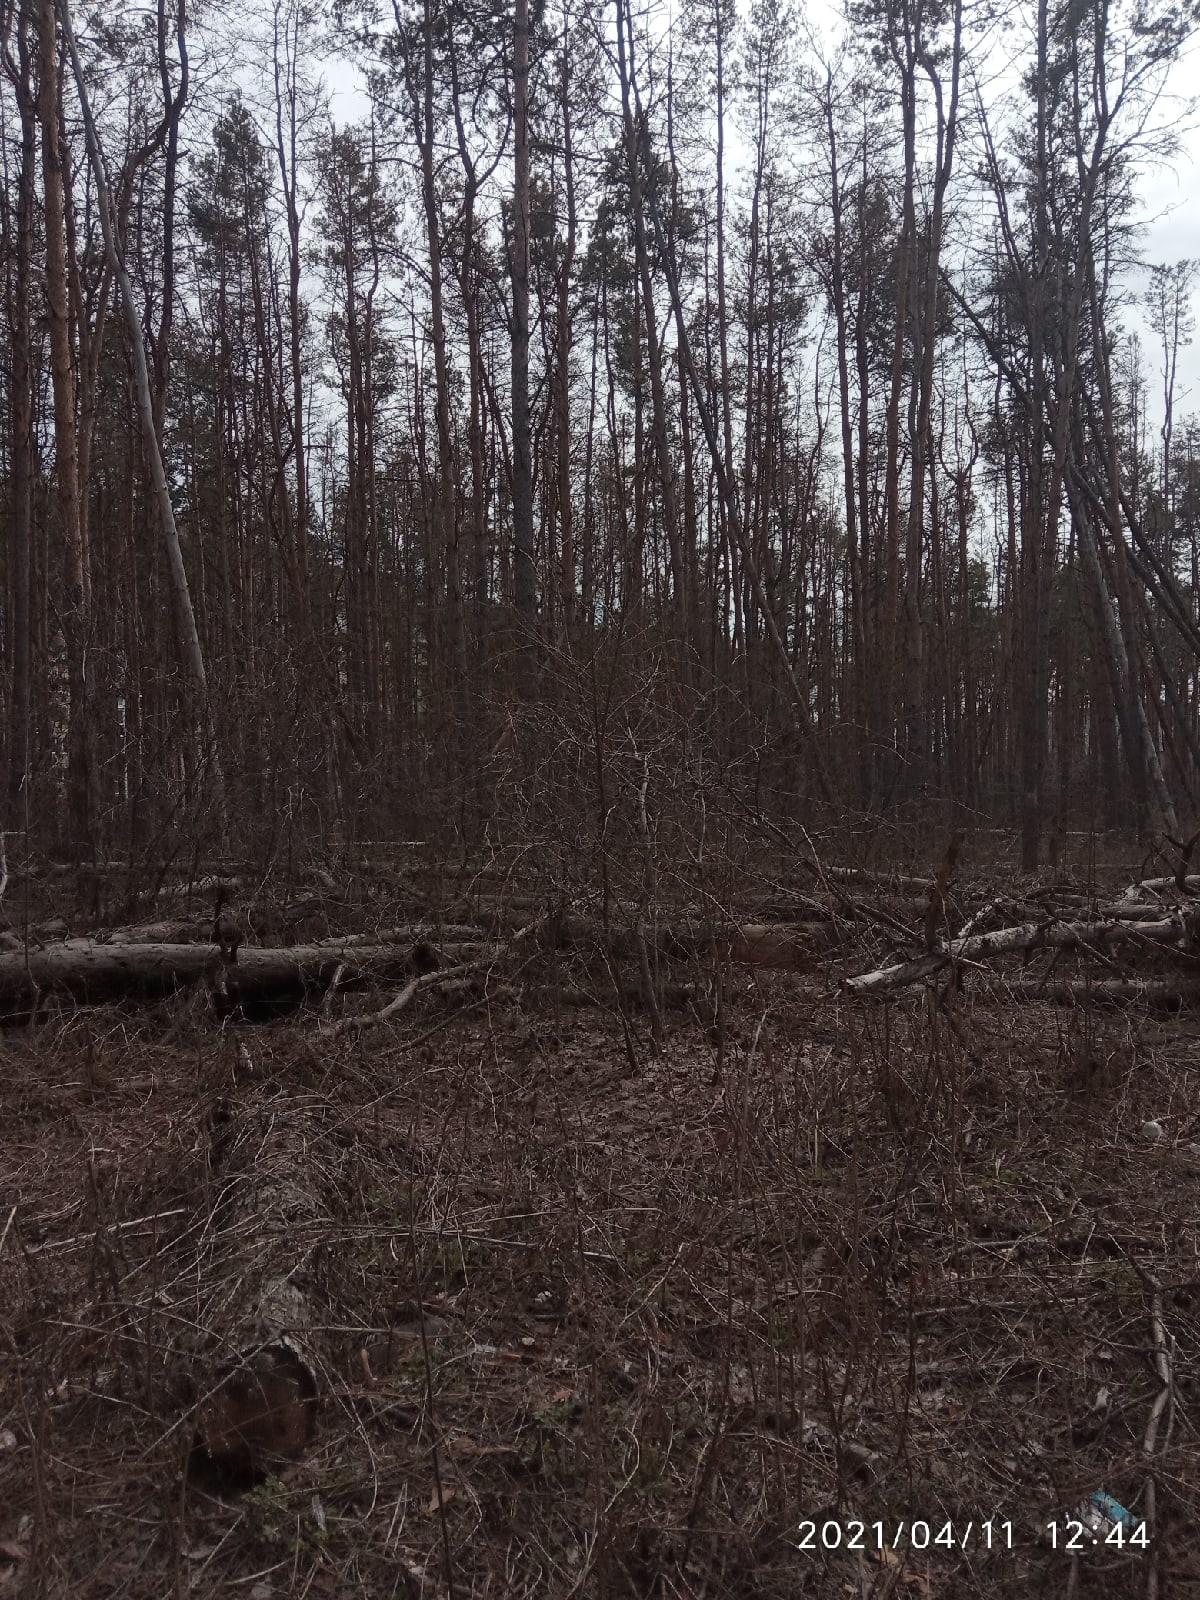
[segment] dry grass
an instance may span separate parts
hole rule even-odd
[[[958,1001],[946,1011],[912,995],[883,1008],[848,1008],[811,981],[739,978],[721,1050],[697,1020],[674,1014],[661,1058],[603,1009],[559,1008],[552,993],[447,1017],[430,1001],[362,1042],[322,1041],[315,1022],[224,1031],[193,1003],[134,1016],[94,1012],[4,1037],[0,1105],[0,1593],[46,1596],[538,1596],[1153,1595],[1200,1593],[1200,1045],[1190,1024],[1114,1015],[1090,1021],[1085,1051],[1054,1010]],[[319,1197],[322,1220],[258,1245],[288,1259],[325,1325],[316,1339],[325,1386],[317,1438],[301,1461],[246,1492],[219,1491],[187,1471],[212,1274],[230,1258],[210,1165],[214,1106]],[[1151,1552],[1099,1548],[1073,1560],[1047,1543],[1045,1523],[1101,1486],[1140,1515],[1151,1476],[1157,1501]],[[971,1535],[965,1550],[801,1551],[801,1523],[925,1521]],[[1152,1309],[1159,1309],[1172,1385],[1146,1459],[1146,1430],[1163,1387],[1154,1365]],[[1011,1548],[983,1549],[983,1520],[1012,1523]],[[1140,1137],[1149,1118],[1163,1124],[1159,1143]]]

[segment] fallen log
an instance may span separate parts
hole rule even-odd
[[[951,956],[945,951],[933,951],[908,961],[846,979],[843,986],[849,994],[861,997],[891,992],[933,975],[950,962]]]
[[[110,944],[88,939],[74,939],[46,948],[0,953],[0,1008],[30,1007],[49,994],[65,995],[88,1004],[123,998],[153,999],[206,982],[216,982],[232,1004],[248,1001],[284,1002],[321,994],[341,967],[341,983],[398,981],[413,972],[414,948],[410,945],[367,945],[329,944],[272,948],[241,947],[236,962],[225,962],[212,944]]]
[[[637,957],[639,936],[662,956],[682,960],[703,959],[715,950],[720,957],[738,964],[757,965],[782,970],[799,970],[842,941],[839,929],[829,921],[777,924],[753,922],[738,923],[726,922],[707,927],[702,922],[611,923],[607,929],[599,918],[575,913],[556,913],[541,918],[538,939],[545,948],[602,949],[615,958]],[[499,909],[478,919],[497,931],[519,926],[519,917]]]
[[[340,987],[395,983],[429,970],[429,935],[455,964],[486,965],[502,956],[504,946],[459,936],[477,933],[463,924],[449,929],[425,922],[377,934],[353,935],[312,944],[277,947],[240,945],[235,961],[225,960],[211,942],[168,941],[138,944],[77,937],[40,949],[0,950],[0,1014],[23,1013],[50,995],[64,995],[84,1004],[127,999],[152,1000],[204,983],[215,989],[227,1005],[253,1004],[286,1005],[320,997],[336,979]],[[709,928],[698,922],[642,928],[642,937],[663,956],[686,961],[716,956],[729,962],[779,970],[806,971],[841,941],[839,930],[831,923],[792,924],[730,923]],[[638,927],[604,927],[597,919],[568,915],[541,919],[536,925],[541,946],[604,949],[616,959],[638,955]]]
[[[856,868],[822,867],[814,863],[804,862],[802,866],[819,879],[823,877],[832,882],[846,883],[877,888],[886,891],[904,891],[919,895],[927,893],[934,885],[934,878],[917,877]]]
[[[317,941],[318,948],[359,949],[432,940],[440,945],[446,943],[471,943],[480,941],[481,928],[477,925],[464,923],[441,924],[428,920],[388,928],[341,936],[333,936]]]
[[[979,963],[1007,953],[1026,952],[1041,948],[1102,950],[1106,947],[1129,943],[1180,944],[1186,937],[1184,922],[1178,915],[1157,920],[1135,922],[1119,920],[1072,924],[1063,923],[1025,924],[948,941],[948,945],[910,960],[850,978],[843,985],[848,993],[859,996],[886,993],[928,977],[952,961]]]
[[[997,977],[993,982],[982,987],[979,997],[1004,1003],[1011,1001],[1085,1007],[1096,1005],[1122,1006],[1141,1005],[1167,1010],[1180,1010],[1200,1003],[1200,981],[1179,978],[1164,979],[1113,978],[1065,980],[1040,980],[1035,978],[1005,979]]]
[[[1150,894],[1169,893],[1200,894],[1200,875],[1185,875],[1182,879],[1178,876],[1151,878],[1129,886],[1124,892],[1122,899],[1126,901],[1136,900]]]
[[[1183,922],[1177,915],[1153,920],[1104,920],[1081,923],[1052,922],[1045,924],[1025,924],[952,941],[948,947],[951,954],[974,960],[982,960],[992,955],[1043,947],[1064,948],[1092,947],[1098,949],[1118,944],[1145,942],[1164,944],[1177,943],[1184,935]]]
[[[419,993],[433,987],[440,987],[459,980],[489,964],[489,957],[483,960],[452,967],[442,972],[435,971],[411,978],[402,991],[380,1010],[364,1015],[351,1015],[324,1027],[325,1037],[336,1037],[349,1033],[357,1033],[391,1020],[407,1007]]]
[[[718,930],[715,941],[718,953],[732,963],[778,970],[802,971],[811,967],[842,940],[839,931],[831,922],[777,926],[750,923]]]
[[[477,942],[482,934],[479,925],[461,923],[449,924],[424,919],[385,928],[299,940],[290,949],[308,945],[323,948],[375,947],[432,940],[439,942]],[[94,942],[102,945],[143,946],[166,944],[212,944],[213,918],[210,914],[201,918],[133,924],[105,930]],[[300,918],[287,914],[288,907],[281,916],[267,912],[247,918],[253,937],[264,939],[301,921],[311,921],[320,913],[318,908]],[[257,948],[272,948],[265,943]]]
[[[319,1374],[328,1363],[309,1283],[310,1259],[317,1253],[331,1207],[319,1184],[311,1155],[315,1134],[303,1112],[272,1102],[236,1109],[227,1101],[219,1102],[208,1128],[207,1151],[211,1201],[191,1238],[204,1239],[202,1258],[196,1262],[194,1298],[174,1309],[185,1316],[197,1368],[194,1466],[252,1480],[304,1451],[314,1433],[320,1396]]]
[[[602,949],[615,958],[637,957],[639,936],[668,959],[692,960],[711,954],[714,947],[722,958],[738,964],[756,965],[781,970],[798,970],[841,942],[842,932],[829,920],[794,922],[725,922],[712,927],[684,920],[637,923],[625,920],[633,908],[621,906],[622,919],[610,923],[607,929],[599,918],[575,912],[543,912],[535,919],[542,948],[575,949]],[[451,914],[475,920],[440,925],[433,921],[321,942],[323,946],[362,950],[374,942],[407,937],[435,939],[440,947],[479,938],[479,931],[513,935],[530,923],[529,912],[517,905],[477,907],[473,914],[463,905]]]

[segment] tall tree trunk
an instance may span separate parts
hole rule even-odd
[[[16,826],[28,818],[31,741],[31,567],[33,446],[30,299],[31,286],[35,184],[37,104],[33,86],[30,46],[31,13],[36,0],[21,0],[16,19],[17,57],[14,64],[6,47],[5,55],[18,106],[21,134],[15,210],[15,265],[9,311],[11,361],[10,398],[12,425],[11,531],[10,554],[11,584],[11,687],[7,789],[10,826]]]
[[[441,227],[435,174],[435,75],[433,45],[436,13],[431,0],[425,0],[423,17],[422,136],[420,142],[422,192],[430,270],[430,302],[435,373],[435,400],[438,455],[433,521],[434,540],[438,560],[445,562],[448,596],[448,627],[454,679],[460,695],[466,690],[466,656],[461,574],[455,524],[454,470],[450,414],[450,390],[445,326]]]
[[[936,143],[933,204],[929,222],[924,278],[916,308],[914,358],[919,355],[916,416],[911,438],[911,469],[905,557],[906,580],[905,597],[906,667],[905,742],[918,779],[928,751],[927,707],[922,676],[924,652],[924,624],[919,601],[922,576],[926,478],[930,445],[942,246],[946,197],[952,172],[956,138],[962,38],[962,2],[956,0],[953,12],[953,37],[950,60],[949,104],[945,105],[942,81],[934,60],[918,34],[914,55],[925,72],[934,95],[936,115]],[[934,540],[940,535],[934,518],[929,533]]]
[[[628,90],[634,70],[634,38],[629,7],[618,0],[618,57],[621,64],[621,84],[627,172],[634,233],[635,255],[640,283],[651,391],[652,423],[664,525],[670,557],[673,621],[682,649],[679,664],[681,679],[690,682],[690,643],[686,629],[688,607],[681,551],[674,468],[669,439],[664,378],[653,290],[643,197],[641,144]]]
[[[825,118],[830,178],[830,218],[831,230],[830,295],[835,318],[843,490],[847,546],[848,599],[849,703],[846,710],[857,743],[858,800],[865,807],[870,801],[870,774],[866,754],[867,697],[864,580],[865,538],[860,551],[859,520],[856,507],[854,445],[849,376],[850,337],[846,293],[843,200],[836,129],[832,70],[827,71],[822,107]],[[862,509],[865,528],[866,505]]]
[[[46,298],[50,337],[58,510],[63,542],[63,596],[62,619],[66,647],[68,684],[67,771],[68,832],[70,847],[81,855],[94,849],[94,801],[88,690],[89,621],[85,575],[87,560],[81,524],[74,367],[68,298],[65,203],[59,121],[60,87],[55,0],[39,0],[40,83],[39,92],[44,200]]]
[[[569,66],[569,30],[564,12],[560,90],[560,108],[563,130],[564,181],[567,211],[567,227],[562,260],[558,265],[555,382],[557,450],[557,493],[561,539],[561,600],[564,637],[569,641],[574,627],[576,603],[575,554],[571,474],[570,352],[571,344],[570,287],[576,246],[577,226]]]
[[[292,392],[291,436],[295,493],[294,533],[303,631],[311,627],[308,548],[309,503],[302,338],[302,308],[300,288],[303,265],[298,196],[298,141],[299,107],[298,61],[301,20],[300,5],[293,3],[281,29],[282,0],[277,0],[273,14],[273,68],[274,72],[276,151],[285,203],[288,244],[288,304],[290,372]]]
[[[1049,0],[1038,0],[1034,91],[1036,96],[1032,257],[1026,290],[1029,385],[1028,420],[1031,432],[1021,511],[1019,660],[1014,662],[1015,680],[1022,685],[1018,701],[1021,859],[1022,870],[1035,871],[1039,861],[1042,820],[1041,786],[1046,744],[1046,685],[1048,681],[1046,607],[1055,528],[1048,528],[1045,474],[1045,417],[1048,398],[1047,365],[1047,297],[1050,248],[1049,191],[1049,86],[1048,82]]]
[[[896,18],[890,4],[887,13],[889,43],[900,77],[903,152],[902,225],[896,249],[891,369],[885,421],[886,447],[884,503],[884,605],[880,659],[884,742],[892,748],[903,744],[897,724],[897,700],[904,704],[907,663],[901,635],[900,455],[900,427],[905,371],[905,343],[909,321],[913,264],[917,246],[915,207],[916,105],[916,60],[907,14],[901,4],[903,39],[896,38]],[[915,606],[920,573],[907,573],[904,594],[906,624],[913,621],[908,604]]]
[[[724,469],[729,481],[732,495],[736,496],[736,482],[733,472],[732,388],[728,338],[729,319],[726,284],[725,207],[725,104],[727,89],[725,70],[727,18],[726,0],[714,0],[713,9],[715,31],[716,117],[715,226],[717,318],[719,366],[719,400]],[[725,533],[729,561],[735,654],[747,675],[745,687],[749,696],[748,664],[746,653],[746,623],[743,604],[743,586],[738,558],[737,537],[730,518],[736,516],[736,501],[731,500],[721,508],[727,522]]]
[[[186,39],[186,0],[176,0],[175,34],[179,68],[178,88],[173,90],[167,48],[167,25],[166,0],[158,0],[157,36],[158,40],[158,59],[166,138],[163,184],[163,212],[162,300],[158,327],[154,342],[154,369],[152,389],[152,406],[156,436],[161,440],[163,436],[170,365],[170,345],[174,315],[175,289],[175,219],[178,176],[179,128],[189,91],[190,75]]]
[[[534,548],[533,493],[529,383],[530,145],[529,123],[530,21],[529,0],[515,0],[513,73],[514,175],[510,273],[512,292],[511,365],[512,451],[512,504],[514,560],[514,598],[516,618],[521,637],[518,643],[518,689],[523,698],[531,697],[535,681],[534,641],[537,621],[537,591]]]

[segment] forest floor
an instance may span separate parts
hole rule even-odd
[[[610,1596],[1162,1596],[1200,1595],[1200,1027],[1193,1016],[1117,1010],[1089,1013],[921,989],[880,1004],[849,1003],[822,974],[734,973],[720,1031],[684,1005],[668,1013],[661,1054],[641,1018],[577,1000],[606,970],[580,961],[568,1007],[555,980],[451,1006],[428,993],[389,1026],[333,1038],[314,1010],[260,1027],[214,1017],[203,994],[146,1007],[74,1009],[0,1038],[0,1594],[85,1597]],[[301,1457],[247,1485],[209,1473],[195,1443],[197,1389],[181,1331],[207,1303],[205,1232],[216,1226],[209,1155],[215,1119],[266,1151],[273,1143],[318,1198],[320,1221],[274,1243],[314,1306],[322,1386],[316,1432]],[[1125,1540],[1065,1522],[1099,1490],[1136,1519]],[[1136,1520],[1153,1513],[1153,1539],[1143,1547]]]

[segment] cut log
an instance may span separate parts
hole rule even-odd
[[[196,1446],[218,1470],[251,1477],[285,1461],[299,1458],[314,1432],[319,1390],[310,1364],[290,1340],[280,1337],[238,1350],[213,1377],[211,1387],[197,1410]]]

